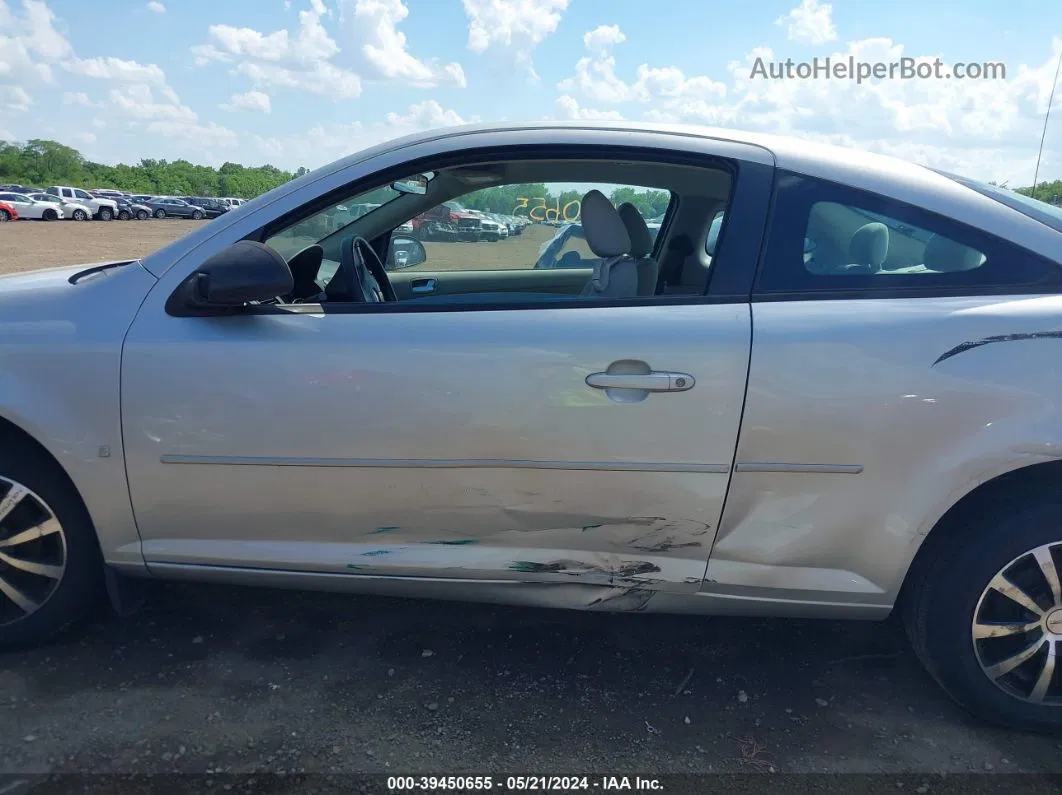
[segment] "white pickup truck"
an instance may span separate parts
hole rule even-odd
[[[117,217],[118,213],[116,200],[93,196],[85,190],[68,186],[51,186],[46,189],[46,193],[56,196],[65,201],[76,202],[90,208],[93,218],[97,220],[110,221]]]

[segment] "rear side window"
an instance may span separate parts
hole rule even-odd
[[[757,286],[759,292],[808,292],[904,290],[930,289],[935,292],[979,288],[1005,289],[1012,287],[1038,292],[1062,288],[1062,268],[1054,263],[997,238],[932,213],[878,195],[788,173],[779,179],[767,252]]]

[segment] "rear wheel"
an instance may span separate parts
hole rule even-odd
[[[132,219],[132,214],[127,210],[120,210],[118,214],[119,220],[126,221]]]
[[[78,221],[88,221],[88,214],[83,210],[78,209],[73,211],[72,216],[73,220]]]
[[[0,209],[0,223],[9,221],[11,218],[10,213],[6,210]]]
[[[102,564],[98,546],[88,513],[70,482],[56,464],[38,451],[13,445],[0,453],[0,616],[0,650],[40,643],[47,640],[86,614],[102,594]]]
[[[157,209],[154,213],[154,217],[157,219],[162,219],[166,217],[166,212],[162,209]]]
[[[138,210],[135,217],[139,220],[145,220],[149,218],[149,213],[145,210]]]
[[[915,650],[927,669],[959,704],[982,719],[1014,728],[1047,731],[1062,731],[1062,570],[1062,496],[1039,494],[1031,490],[1015,499],[965,517],[963,532],[948,534],[956,543],[940,543],[923,563],[903,603],[905,624]]]

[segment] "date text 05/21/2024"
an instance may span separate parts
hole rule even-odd
[[[394,776],[388,777],[387,788],[389,792],[460,791],[468,792],[509,791],[586,791],[590,790],[611,791],[662,791],[664,786],[658,779],[635,776],[599,776]]]

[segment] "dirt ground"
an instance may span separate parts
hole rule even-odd
[[[103,610],[91,623],[48,647],[0,656],[0,795],[62,790],[34,785],[33,773],[198,773],[204,785],[234,774],[354,773],[615,773],[886,773],[889,790],[940,793],[938,773],[1062,773],[1062,741],[992,728],[965,716],[922,671],[897,628],[888,624],[725,619],[567,612],[250,589],[151,584],[148,601],[138,615],[120,619]],[[142,255],[194,227],[196,222],[169,221],[3,225],[0,229],[0,272]],[[463,244],[486,258],[517,244],[537,248],[541,241],[528,236],[494,244]],[[786,785],[816,792],[823,779],[808,778]],[[1014,779],[1006,777],[997,786],[1015,789]]]
[[[48,267],[142,257],[209,222],[172,219],[153,220],[75,223],[77,222],[15,222],[0,225],[0,274]],[[556,228],[537,225],[527,228],[521,235],[495,242],[426,242],[427,262],[408,271],[531,268],[537,259],[540,246],[555,235]],[[315,242],[307,238],[304,244]]]

